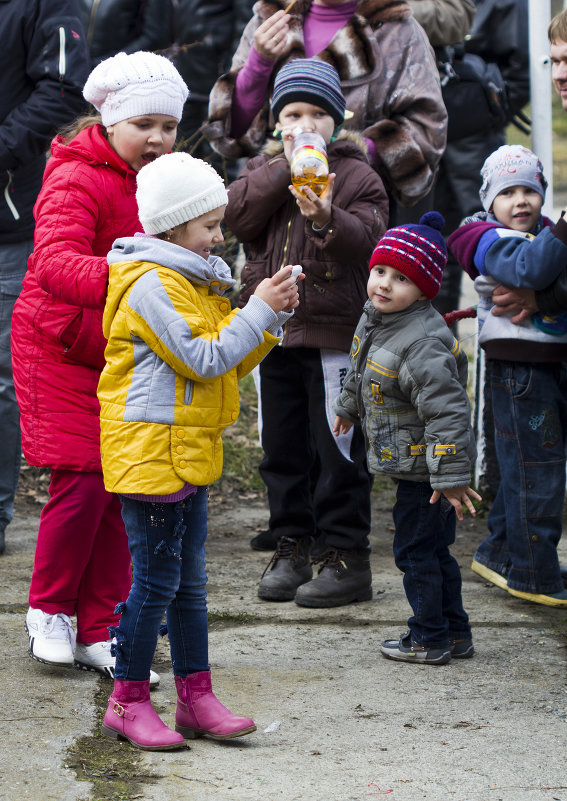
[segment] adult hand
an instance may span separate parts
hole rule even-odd
[[[288,42],[289,18],[285,11],[280,9],[274,14],[262,23],[256,30],[253,37],[254,47],[259,54],[270,61],[276,61],[288,53],[289,47]]]
[[[332,196],[334,181],[336,177],[334,173],[330,173],[326,187],[319,197],[309,186],[305,186],[301,192],[297,190],[291,183],[288,188],[295,198],[301,214],[315,224],[318,228],[322,228],[331,222],[331,212]]]
[[[509,319],[513,323],[518,324],[529,318],[532,314],[538,310],[534,291],[527,289],[517,289],[500,285],[492,292],[492,298],[495,305],[492,310],[492,314],[496,316],[506,316],[515,315]]]

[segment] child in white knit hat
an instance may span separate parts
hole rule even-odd
[[[95,391],[104,360],[102,320],[108,277],[107,254],[115,238],[134,234],[139,227],[135,190],[137,170],[172,149],[189,89],[168,59],[145,51],[128,55],[122,53],[99,64],[87,79],[83,95],[101,114],[79,120],[73,130],[54,139],[35,210],[35,242],[23,288],[13,318],[14,377],[21,417],[24,453],[29,463],[51,469],[50,499],[42,511],[26,619],[31,657],[51,665],[74,665],[112,677],[114,662],[108,628],[119,621],[114,606],[126,597],[131,583],[129,551],[118,499],[104,489],[100,459],[99,407]],[[76,614],[77,635],[70,618]],[[160,678],[152,673],[153,684]]]
[[[182,747],[185,739],[206,735],[221,741],[255,731],[252,719],[235,716],[213,695],[208,660],[205,555],[208,485],[220,476],[222,465],[222,431],[238,418],[238,379],[250,371],[279,340],[282,326],[298,303],[298,292],[290,266],[260,283],[244,308],[233,311],[225,293],[234,283],[227,264],[210,250],[224,239],[220,228],[228,197],[222,179],[210,165],[181,152],[163,156],[139,171],[137,195],[140,218],[146,235],[118,238],[109,254],[109,287],[102,328],[108,341],[98,392],[101,408],[101,451],[106,490],[119,494],[133,563],[133,583],[126,602],[120,605],[121,619],[114,631],[117,643],[114,688],[104,720],[103,733],[122,738],[143,749],[170,749]],[[148,680],[161,621],[165,613],[178,698],[174,732],[159,719],[150,702]]]

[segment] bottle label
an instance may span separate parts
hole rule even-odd
[[[325,154],[312,146],[306,145],[298,149],[297,153],[294,154],[290,165],[292,170],[297,166],[298,160],[308,157],[317,159],[327,166],[328,162]]]

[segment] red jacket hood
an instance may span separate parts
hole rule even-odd
[[[129,174],[136,176],[135,171],[119,156],[109,143],[104,134],[101,124],[96,124],[82,130],[78,135],[67,143],[62,136],[55,137],[51,146],[51,158],[47,161],[46,176],[59,162],[81,160],[93,166],[102,165],[108,165],[124,177]]]

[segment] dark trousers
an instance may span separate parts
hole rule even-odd
[[[522,592],[555,594],[563,589],[557,551],[562,532],[562,515],[565,493],[565,452],[567,441],[567,370],[563,364],[534,364],[492,360],[490,378],[494,416],[496,452],[500,469],[501,481],[488,518],[489,536],[480,544],[474,559],[507,577],[509,586]]]
[[[331,429],[335,416],[332,406],[349,365],[347,353],[309,348],[275,347],[260,364],[260,384],[261,442],[265,454],[260,466],[260,472],[268,491],[270,511],[270,528],[279,536],[299,537],[309,535],[322,538],[325,546],[351,550],[365,550],[369,548],[371,478],[366,467],[364,439],[359,427],[353,427],[348,435],[334,436]]]
[[[428,503],[433,492],[429,483],[400,480],[397,489],[397,497],[393,512],[395,531],[393,548],[396,566],[404,573],[404,588],[413,613],[407,622],[414,642],[429,648],[443,648],[448,646],[450,638],[458,639],[470,637],[471,633],[467,615],[463,607],[461,593],[462,582],[459,565],[448,549],[455,542],[456,524],[455,510],[443,496],[435,505]]]

